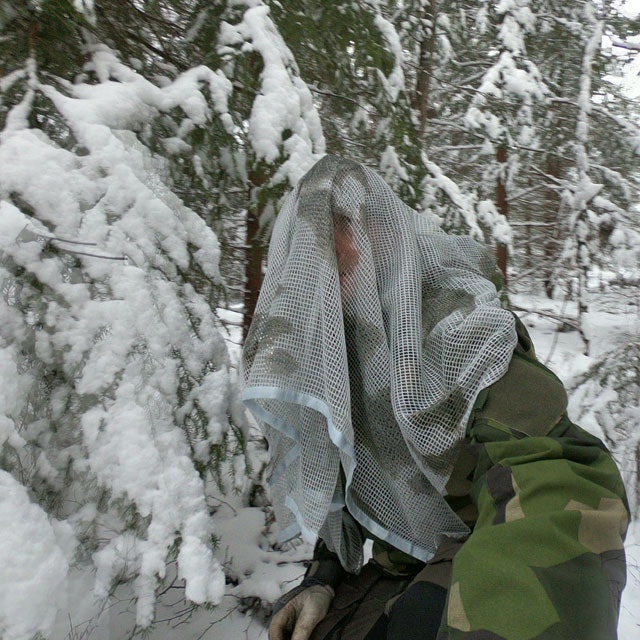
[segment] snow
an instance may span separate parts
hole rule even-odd
[[[79,11],[87,14],[88,18],[92,16],[94,12],[94,0],[73,0],[74,7]]]
[[[402,180],[409,180],[409,176],[400,159],[394,147],[388,146],[380,157],[379,171],[387,182],[391,183],[396,176]]]
[[[622,8],[622,14],[632,19],[637,18],[640,14],[640,0],[621,0]],[[619,2],[615,4],[620,4]]]
[[[214,530],[207,505],[204,482],[194,466],[188,442],[176,420],[186,420],[212,391],[224,402],[230,385],[226,349],[205,300],[178,274],[195,263],[212,282],[220,282],[218,240],[200,217],[186,208],[161,180],[162,167],[131,131],[154,114],[180,107],[188,120],[203,124],[209,108],[200,88],[207,86],[223,123],[228,81],[203,68],[192,69],[160,89],[126,67],[105,47],[95,47],[93,65],[105,81],[96,85],[78,83],[65,89],[39,83],[34,70],[32,86],[54,102],[84,150],[82,155],[63,149],[41,132],[26,127],[31,94],[12,111],[0,143],[2,281],[14,282],[6,264],[15,263],[43,287],[43,295],[15,280],[15,294],[6,299],[1,369],[9,381],[2,396],[2,434],[30,475],[60,490],[69,471],[91,479],[84,487],[78,484],[73,494],[81,508],[76,514],[69,503],[70,520],[83,525],[73,533],[83,537],[83,528],[104,540],[86,569],[95,568],[94,596],[106,598],[119,575],[135,577],[136,624],[144,629],[154,620],[157,582],[165,575],[167,554],[179,538],[176,569],[191,603],[218,603],[224,594],[224,575],[210,543]],[[53,622],[70,568],[58,558],[43,523],[36,519],[24,506],[24,531],[15,530],[23,539],[42,539],[42,548],[24,550],[43,566],[42,573],[31,571],[43,584],[37,588],[17,575],[37,607],[47,600],[40,616],[23,613],[46,637]],[[98,486],[110,490],[109,500],[126,502],[147,525],[137,535],[127,529],[126,521],[81,507]],[[42,409],[42,419],[32,418],[11,399],[36,397],[40,385],[38,368],[58,371],[51,393],[51,410]],[[210,399],[202,408],[209,419],[206,433],[195,440],[205,458],[205,448],[219,444],[230,427],[225,412]],[[6,637],[27,637],[21,617],[6,620]],[[20,211],[4,194],[17,195],[29,205],[30,214]],[[15,365],[31,350],[40,366]],[[41,556],[49,554],[58,577],[51,579]],[[64,407],[70,403],[86,407],[74,418]],[[177,394],[184,381],[191,387],[183,404]],[[3,616],[14,608],[10,598],[2,607]],[[84,251],[72,269],[67,258]],[[61,419],[54,436],[47,422]],[[25,299],[28,306],[22,320],[18,310]],[[12,534],[5,517],[1,535]],[[62,448],[46,443],[61,437]],[[34,331],[42,323],[51,330]],[[50,254],[49,243],[60,252]]]
[[[264,66],[260,74],[261,88],[253,104],[249,122],[249,137],[252,147],[258,158],[270,163],[280,158],[283,144],[286,156],[273,179],[273,183],[286,182],[293,187],[302,176],[325,153],[325,143],[319,116],[307,84],[298,77],[294,58],[270,17],[270,8],[260,3],[246,2],[249,7],[238,24],[222,23],[219,53],[232,53],[236,47],[244,52],[255,51],[260,54]],[[282,140],[287,130],[290,134],[287,139]]]
[[[2,542],[0,546],[0,636],[5,640],[24,640],[39,632],[45,634],[50,630],[59,609],[66,608],[66,578],[71,555],[58,540],[58,535],[69,535],[69,531],[56,530],[55,524],[50,522],[44,511],[30,500],[25,487],[19,483],[7,472],[0,470],[0,531]]]
[[[210,109],[209,102],[201,91],[201,87],[206,85],[214,107],[221,116],[222,121],[231,132],[232,122],[228,112],[228,99],[232,89],[230,81],[219,71],[213,71],[203,66],[197,66],[182,73],[172,82],[162,87],[156,85],[119,61],[113,51],[103,45],[94,45],[92,62],[86,66],[86,71],[94,70],[101,81],[98,85],[80,84],[73,85],[74,98],[69,98],[46,86],[41,88],[71,120],[81,120],[87,123],[98,123],[114,129],[136,129],[149,120],[153,113],[179,107],[183,110],[188,119],[197,124],[205,124]]]
[[[380,14],[376,13],[374,20],[375,25],[381,32],[387,44],[389,51],[394,55],[394,66],[388,77],[379,74],[381,82],[390,100],[394,102],[398,99],[399,93],[405,89],[405,79],[402,64],[404,60],[404,53],[398,33],[392,23],[387,20]]]
[[[433,188],[453,205],[456,217],[454,226],[463,227],[469,235],[481,241],[490,241],[511,247],[512,241],[512,230],[505,216],[498,211],[493,201],[487,199],[479,200],[472,194],[463,192],[453,180],[444,174],[438,166],[425,157],[423,161],[425,168],[431,173],[423,179],[422,187],[426,193],[421,204],[421,209],[428,210],[435,213],[437,208],[433,196]],[[483,228],[489,231],[487,239]]]

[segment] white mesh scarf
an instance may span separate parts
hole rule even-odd
[[[362,562],[362,539],[352,517],[377,537],[423,561],[432,556],[441,535],[460,536],[469,532],[442,497],[477,392],[504,375],[517,340],[513,317],[500,306],[495,288],[489,280],[495,265],[486,249],[469,238],[444,234],[430,216],[417,213],[401,202],[377,174],[358,164],[328,155],[315,165],[289,196],[276,222],[268,256],[268,268],[243,356],[245,402],[260,423],[271,447],[270,484],[282,541],[302,533],[312,542],[318,535],[338,554],[347,571],[358,571]]]

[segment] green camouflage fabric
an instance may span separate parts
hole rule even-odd
[[[472,479],[471,495],[479,514],[474,531],[454,557],[449,594],[438,640],[612,640],[616,639],[620,597],[627,577],[623,543],[629,516],[628,504],[618,468],[604,444],[566,418],[563,386],[547,368],[531,358],[516,351],[510,371],[500,383],[505,388],[491,389],[480,401],[467,435],[479,458]],[[509,400],[491,408],[491,398],[505,398]],[[537,401],[537,412],[526,405]]]

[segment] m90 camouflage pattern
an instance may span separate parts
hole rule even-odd
[[[566,415],[566,395],[560,381],[530,354],[519,348],[515,354],[508,374],[480,396],[468,430],[471,448],[477,456],[471,494],[479,515],[473,532],[453,558],[451,582],[438,640],[615,640],[621,593],[627,577],[623,542],[629,519],[629,507],[619,470],[603,442],[571,422]]]

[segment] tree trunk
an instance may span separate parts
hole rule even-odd
[[[545,191],[542,215],[542,221],[546,223],[555,223],[549,232],[542,231],[543,261],[541,272],[544,291],[547,298],[553,299],[555,284],[555,267],[559,258],[560,236],[560,219],[562,203],[562,199],[558,189],[550,185]],[[561,159],[554,155],[547,157],[545,165],[545,172],[554,179],[556,185],[560,184],[564,174]]]
[[[244,299],[243,334],[243,343],[247,336],[253,317],[263,279],[263,273],[262,269],[264,253],[264,244],[261,235],[261,217],[265,207],[263,200],[260,196],[261,187],[266,183],[266,171],[262,168],[255,168],[249,175],[249,204],[246,223],[246,238],[245,242],[246,250]]]
[[[434,115],[433,109],[429,107],[432,75],[434,66],[433,59],[436,43],[436,28],[435,24],[437,16],[438,6],[437,0],[431,0],[430,4],[424,8],[422,19],[423,24],[429,23],[430,27],[420,42],[419,61],[419,68],[417,72],[415,91],[413,98],[413,106],[419,111],[419,137],[423,140],[428,119]]]
[[[506,146],[501,146],[497,148],[496,159],[498,163],[499,169],[496,187],[496,200],[498,211],[508,220],[509,208],[507,196],[506,182],[508,153]],[[507,273],[508,267],[508,247],[503,243],[498,243],[496,249],[496,256],[497,266],[503,274],[505,290],[508,285],[508,277]]]

